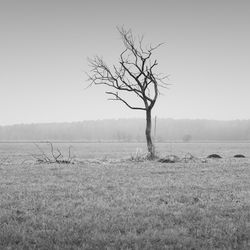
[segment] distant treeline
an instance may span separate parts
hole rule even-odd
[[[105,141],[140,142],[145,141],[144,131],[145,129],[145,123],[144,119],[112,119],[106,120],[87,121],[68,123],[25,124],[6,126],[0,126],[0,141],[23,141],[30,140],[34,141],[41,140],[48,140],[52,141],[56,140],[75,141]],[[156,130],[154,131],[155,124],[153,124],[152,133],[153,137],[156,132],[156,141],[160,142],[169,141],[221,141],[250,140],[250,120],[217,121],[213,120],[196,120],[182,119],[178,120],[172,119],[157,119]]]

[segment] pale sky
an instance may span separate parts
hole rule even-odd
[[[96,55],[103,56],[107,63],[115,63],[122,49],[122,43],[115,26],[122,26],[133,29],[134,34],[143,34],[147,42],[155,44],[165,42],[164,46],[160,47],[156,55],[159,65],[159,71],[170,76],[169,82],[170,86],[168,90],[164,90],[155,106],[153,114],[161,118],[179,118],[228,120],[233,119],[250,119],[250,73],[250,1],[244,0],[156,0],[152,1],[146,0],[98,0],[0,0],[0,125],[23,123],[48,122],[68,122],[94,119],[144,117],[144,112],[127,109],[122,103],[107,101],[107,97],[104,93],[106,89],[97,86],[84,90],[87,85],[85,71],[88,71],[87,58]]]

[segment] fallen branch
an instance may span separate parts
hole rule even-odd
[[[74,160],[71,154],[71,145],[68,149],[68,157],[66,158],[65,159],[59,148],[54,149],[54,147],[52,143],[50,142],[47,143],[50,145],[50,155],[46,154],[37,143],[35,145],[38,149],[40,153],[41,154],[34,154],[30,155],[34,158],[35,158],[37,164],[51,164],[55,163],[62,164],[74,164]]]

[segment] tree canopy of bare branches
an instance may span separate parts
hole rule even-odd
[[[136,39],[131,30],[127,30],[123,28],[117,28],[124,45],[124,50],[120,53],[119,60],[119,64],[117,65],[108,66],[101,57],[97,56],[91,59],[89,59],[90,69],[89,77],[90,85],[104,85],[110,88],[106,93],[110,96],[109,100],[122,102],[124,104],[129,108],[135,110],[142,110],[146,112],[146,131],[145,131],[149,156],[150,158],[154,158],[155,154],[154,146],[151,137],[151,129],[152,125],[151,118],[151,112],[160,93],[158,89],[168,87],[166,82],[167,76],[163,76],[155,72],[155,70],[158,64],[157,60],[152,58],[154,51],[160,47],[162,43],[155,46],[150,45],[145,47],[144,42],[144,37],[141,36]],[[141,105],[133,105],[124,97],[124,93],[133,95],[141,101]]]

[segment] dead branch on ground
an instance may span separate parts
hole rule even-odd
[[[57,163],[60,164],[74,164],[74,158],[71,153],[71,149],[72,147],[71,145],[68,149],[68,154],[67,158],[64,157],[59,148],[54,149],[54,147],[52,143],[50,142],[47,143],[50,145],[50,155],[45,153],[43,149],[37,144],[35,144],[36,148],[39,150],[40,154],[34,154],[30,155],[34,158],[35,158],[37,164],[44,164],[42,163],[49,164]]]

